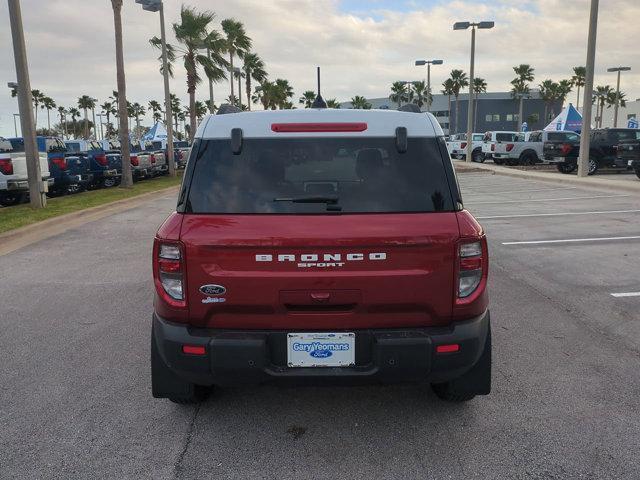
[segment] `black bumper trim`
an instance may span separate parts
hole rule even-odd
[[[441,382],[457,378],[473,367],[481,355],[485,342],[491,316],[488,311],[481,316],[446,327],[434,327],[395,329],[352,330],[356,335],[356,363],[355,367],[293,368],[287,367],[286,336],[288,332],[305,330],[222,330],[198,328],[169,322],[154,314],[152,335],[161,359],[172,372],[184,380],[201,385],[229,386],[246,384],[318,382],[324,380],[335,382],[355,383],[359,381],[388,383],[403,382]],[[182,354],[182,345],[196,345],[205,347],[207,355],[199,356]],[[460,344],[460,350],[454,353],[436,354],[434,349],[438,344]]]

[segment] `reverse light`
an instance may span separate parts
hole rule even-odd
[[[5,175],[13,175],[13,167],[12,160],[9,158],[4,158],[0,159],[0,172]]]
[[[458,298],[465,298],[471,295],[478,287],[482,279],[483,271],[483,251],[481,241],[469,243],[463,243],[459,245],[459,249]]]

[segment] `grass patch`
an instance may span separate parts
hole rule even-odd
[[[132,188],[128,189],[117,187],[84,192],[78,194],[55,198],[47,199],[47,209],[32,209],[28,204],[24,204],[0,209],[0,233],[5,232],[57,216],[101,205],[107,203],[136,196],[170,187],[179,185],[182,178],[182,173],[180,170],[175,178],[164,176],[135,183]]]

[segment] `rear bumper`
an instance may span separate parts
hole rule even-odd
[[[398,382],[442,382],[459,377],[476,364],[483,350],[491,316],[488,311],[481,316],[445,327],[390,329],[355,330],[355,367],[291,368],[287,366],[287,331],[239,331],[196,328],[168,322],[153,314],[152,339],[164,364],[175,374],[184,380],[197,384],[226,386],[268,383],[316,383],[326,380],[348,383],[369,382],[393,383]],[[206,354],[201,356],[182,354],[182,345],[204,346]],[[436,353],[436,345],[460,344],[460,351],[452,353]]]

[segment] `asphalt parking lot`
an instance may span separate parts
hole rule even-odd
[[[152,287],[150,249],[154,231],[176,202],[170,197],[145,203],[141,207],[75,228],[60,235],[0,257],[0,328],[0,425],[0,479],[8,478],[266,478],[449,478],[508,479],[640,478],[640,415],[640,273],[640,196],[472,172],[459,175],[466,205],[484,224],[490,241],[492,314],[494,341],[494,393],[462,405],[441,403],[426,386],[315,387],[293,388],[263,387],[221,390],[200,407],[183,407],[150,397],[148,362]]]

